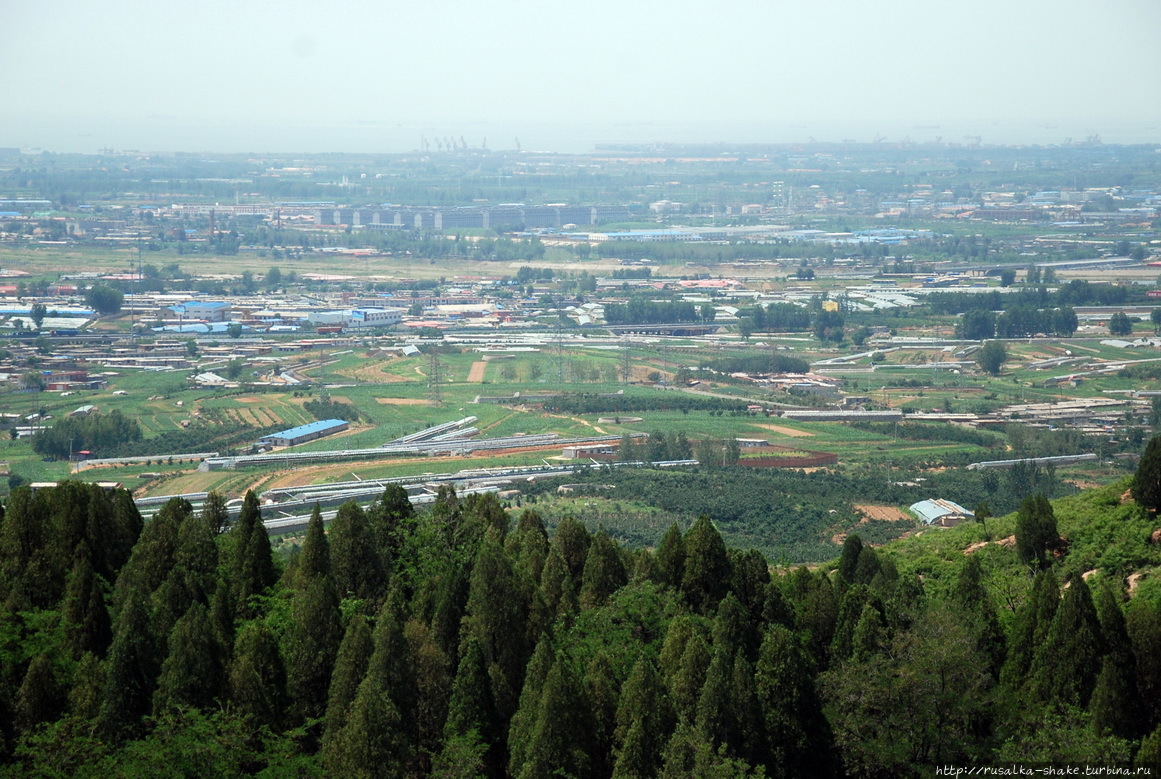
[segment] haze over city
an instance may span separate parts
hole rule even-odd
[[[605,0],[583,4],[517,2],[320,5],[316,3],[242,4],[213,0],[191,7],[133,1],[101,6],[66,0],[9,7],[0,34],[0,69],[11,75],[0,115],[0,145],[75,153],[107,148],[143,150],[397,152],[419,148],[424,137],[450,136],[476,147],[584,151],[602,143],[860,141],[961,143],[975,135],[985,144],[1026,143],[1061,144],[1099,135],[1104,142],[1139,143],[1161,139],[1161,55],[1152,38],[1161,26],[1161,6],[1151,0],[986,2],[971,4],[825,2],[744,3],[638,2],[626,6]]]

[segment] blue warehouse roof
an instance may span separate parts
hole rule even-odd
[[[337,419],[328,419],[299,426],[265,436],[262,438],[295,438],[301,436],[325,431],[348,424],[345,420]]]

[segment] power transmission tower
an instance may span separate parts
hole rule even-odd
[[[623,337],[622,342],[621,349],[619,370],[622,383],[629,384],[632,373],[632,360],[631,345],[627,338]]]
[[[556,302],[556,313],[554,333],[555,343],[555,354],[557,374],[557,385],[563,385],[564,379],[564,357],[563,342],[564,312],[561,298],[557,295]]]
[[[428,391],[429,399],[435,406],[443,406],[442,390],[443,374],[443,367],[441,357],[438,346],[432,346],[428,358]]]

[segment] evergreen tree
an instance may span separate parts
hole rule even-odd
[[[767,628],[754,672],[755,690],[764,719],[764,731],[770,747],[768,767],[775,776],[826,775],[831,761],[828,730],[816,692],[812,664],[804,646],[798,636],[781,626],[774,625]]]
[[[351,616],[339,648],[329,686],[325,722],[326,732],[325,737],[328,741],[346,722],[348,713],[357,692],[358,686],[365,675],[373,647],[372,634],[366,618],[359,613]]]
[[[117,741],[140,732],[143,717],[149,713],[151,701],[159,670],[157,642],[152,632],[145,600],[139,593],[130,591],[118,617],[108,658],[108,669],[98,717],[98,730],[106,740]]]
[[[526,508],[519,517],[515,531],[509,537],[508,542],[509,550],[518,567],[533,582],[539,581],[549,550],[549,539],[542,519],[538,513]]]
[[[510,722],[508,735],[509,755],[508,771],[511,776],[518,775],[527,759],[538,714],[541,695],[545,680],[556,658],[549,636],[546,632],[541,635],[526,670],[524,681],[517,708]]]
[[[57,678],[55,670],[49,656],[39,653],[30,663],[16,697],[15,716],[17,730],[27,734],[40,724],[54,721],[64,709],[65,701],[65,693]]]
[[[1136,735],[1140,728],[1140,720],[1135,714],[1139,708],[1136,704],[1135,691],[1131,687],[1133,680],[1111,656],[1105,656],[1101,662],[1101,669],[1097,678],[1090,703],[1093,729],[1100,736],[1111,734],[1128,739]]]
[[[582,689],[567,659],[558,657],[545,680],[539,704],[537,719],[527,753],[526,760],[517,776],[521,779],[536,779],[556,773],[575,776],[587,776],[591,761],[584,748],[584,741],[590,725],[586,710]]]
[[[613,769],[613,741],[620,690],[612,665],[606,652],[600,651],[589,663],[583,680],[584,692],[590,704],[591,716],[591,732],[587,734],[587,751],[591,759],[593,773],[602,776],[609,776]]]
[[[850,534],[844,541],[841,551],[837,573],[840,580],[848,584],[855,582],[858,563],[863,547],[861,539],[857,534]]]
[[[1041,700],[1080,707],[1087,706],[1095,684],[1101,658],[1105,649],[1097,616],[1089,588],[1081,577],[1076,577],[1066,591],[1043,643],[1037,648],[1032,667],[1032,680],[1035,691]]]
[[[543,569],[540,584],[540,590],[546,610],[551,619],[575,613],[579,606],[574,582],[570,573],[566,562],[556,547],[550,550]]]
[[[277,731],[287,719],[286,671],[279,651],[276,637],[266,624],[260,621],[253,621],[248,623],[239,631],[234,650],[229,679],[232,702],[259,727],[265,725]]]
[[[416,700],[414,711],[415,729],[417,733],[420,759],[419,770],[423,773],[431,772],[430,757],[439,753],[451,695],[452,673],[448,656],[439,648],[432,630],[427,624],[413,616],[404,624],[404,635],[413,675]]]
[[[568,567],[570,576],[574,582],[580,582],[591,541],[590,535],[584,525],[571,517],[567,517],[557,525],[552,541],[552,547],[556,549]]]
[[[730,745],[736,737],[732,712],[733,704],[730,697],[732,690],[733,662],[732,650],[725,646],[715,646],[712,660],[706,674],[706,678],[699,695],[696,710],[696,726],[699,733],[714,748]]]
[[[886,628],[882,614],[871,602],[866,602],[864,606],[858,622],[852,635],[850,659],[857,663],[865,662],[871,657],[884,651],[887,647]]]
[[[730,580],[729,564],[724,542],[708,516],[701,515],[686,534],[685,541],[686,557],[681,587],[682,595],[691,608],[700,613],[709,613],[717,608],[718,603],[725,594]]]
[[[873,602],[869,589],[861,584],[853,584],[847,590],[841,601],[830,647],[830,659],[832,663],[843,661],[850,657],[853,647],[853,639],[856,628],[862,616],[864,607],[869,604],[878,607]]]
[[[105,665],[96,655],[90,652],[81,657],[73,677],[73,685],[68,694],[68,710],[71,715],[81,720],[94,721],[99,714],[105,683]]]
[[[418,695],[411,654],[403,631],[404,609],[399,592],[395,590],[379,611],[373,633],[374,650],[368,663],[367,678],[374,677],[378,688],[390,697],[402,720],[402,725],[409,743],[414,743],[417,724],[416,713]]]
[[[247,491],[237,521],[230,530],[231,550],[229,565],[233,593],[236,600],[236,613],[239,619],[247,619],[256,615],[250,601],[251,596],[260,594],[277,581],[269,539],[262,521],[261,510],[257,496],[251,491]]]
[[[684,540],[678,526],[675,522],[669,528],[664,535],[658,548],[656,557],[662,583],[666,584],[676,589],[681,586],[684,574],[685,550]]]
[[[486,745],[483,760],[488,776],[502,775],[504,760],[500,739],[502,726],[492,693],[492,686],[482,644],[478,639],[468,636],[453,683],[444,733],[446,744],[457,749],[467,748],[474,753],[473,745],[479,744]]]
[[[700,636],[694,633],[686,644],[677,674],[670,682],[671,698],[677,716],[680,721],[691,723],[695,721],[697,704],[712,658],[708,648]]]
[[[323,576],[313,580],[303,591],[294,597],[289,628],[286,639],[286,673],[289,694],[296,704],[298,715],[305,719],[321,717],[325,712],[330,681],[342,635],[338,600],[329,577]]]
[[[1137,665],[1137,684],[1140,695],[1146,706],[1145,721],[1152,727],[1161,723],[1161,609],[1139,598],[1132,601],[1126,619],[1126,628],[1131,640],[1133,652]]]
[[[756,625],[763,619],[770,581],[769,564],[763,555],[757,549],[741,550],[731,549],[728,556],[731,575],[730,589],[741,605],[750,621]],[[757,644],[756,640],[753,647],[756,652]]]
[[[330,565],[335,588],[341,597],[353,597],[376,603],[385,595],[387,581],[365,512],[355,502],[348,502],[341,506],[331,524],[329,538]]]
[[[672,713],[655,665],[649,657],[642,657],[634,666],[621,692],[621,698],[616,707],[616,728],[614,739],[617,745],[613,777],[655,777],[661,764],[662,752],[672,727]]]
[[[582,577],[582,585],[579,594],[579,602],[582,609],[590,609],[603,605],[610,595],[629,581],[617,547],[603,530],[595,534],[590,545]]]
[[[1154,436],[1147,444],[1138,464],[1138,467],[1131,485],[1131,494],[1134,500],[1149,511],[1155,513],[1161,509],[1161,436]]]
[[[1054,512],[1046,497],[1042,493],[1022,500],[1017,514],[1016,539],[1016,550],[1022,562],[1044,568],[1047,564],[1046,554],[1056,548],[1059,543],[1059,537]]]
[[[953,596],[970,632],[977,643],[977,647],[988,660],[989,670],[994,677],[998,679],[1005,656],[1004,636],[993,605],[983,583],[983,575],[978,557],[971,556],[960,569]]]
[[[207,709],[222,695],[225,679],[225,663],[224,652],[211,628],[206,607],[196,602],[175,624],[168,642],[169,653],[162,665],[157,689],[153,697],[153,710],[158,716],[171,708],[177,709],[186,708]]]
[[[530,651],[528,640],[528,605],[522,597],[522,589],[495,531],[489,531],[479,548],[472,572],[466,614],[460,640],[466,635],[478,640],[484,652],[493,686],[493,696],[502,719],[510,718],[515,709],[522,684],[524,668]]]
[[[1017,610],[1012,628],[1007,657],[1001,671],[1001,680],[1009,689],[1017,689],[1024,683],[1030,670],[1037,647],[1041,646],[1051,624],[1059,602],[1059,592],[1058,583],[1052,569],[1047,569],[1038,573],[1034,581],[1031,594]]]
[[[323,756],[323,762],[329,774],[347,777],[403,777],[407,775],[407,767],[410,757],[408,744],[404,735],[402,718],[387,692],[371,674],[360,685],[346,723],[328,744]]]
[[[323,523],[320,507],[316,502],[308,522],[306,536],[297,559],[295,577],[295,588],[304,591],[313,580],[330,574],[330,562],[329,545]]]
[[[207,495],[200,513],[200,519],[215,537],[227,531],[230,525],[228,509],[224,495],[212,489]]]
[[[112,641],[111,620],[99,585],[90,562],[87,545],[82,541],[74,555],[74,566],[67,585],[61,611],[67,626],[68,635],[67,642],[73,658],[78,660],[85,652],[92,652],[102,657]]]

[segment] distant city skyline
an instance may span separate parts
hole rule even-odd
[[[1098,134],[1106,143],[1161,143],[1161,50],[1153,40],[1161,25],[1161,4],[1152,0],[980,2],[969,4],[819,0],[762,4],[725,0],[710,7],[690,0],[591,1],[582,7],[558,2],[511,2],[318,5],[295,0],[277,4],[210,1],[183,7],[133,0],[103,5],[63,0],[7,8],[0,34],[0,70],[10,75],[0,113],[0,146],[93,154],[101,148],[231,153],[406,152],[448,136],[476,148],[572,152],[592,151],[598,144],[862,142],[971,144],[1061,144]]]

